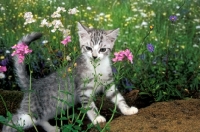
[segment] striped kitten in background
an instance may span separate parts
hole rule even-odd
[[[115,104],[124,115],[129,115],[136,114],[139,110],[135,107],[129,107],[126,103],[122,95],[120,94],[115,86],[112,73],[111,64],[109,56],[112,50],[119,31],[119,29],[111,30],[107,30],[91,29],[86,27],[79,23],[78,24],[78,32],[81,51],[81,54],[76,61],[77,65],[73,71],[72,77],[74,81],[71,81],[70,76],[61,77],[57,71],[44,78],[40,79],[31,79],[31,89],[34,90],[30,93],[26,92],[25,91],[23,99],[17,113],[13,115],[12,121],[9,122],[10,126],[13,123],[21,126],[25,129],[33,126],[33,123],[41,126],[48,132],[52,132],[61,131],[55,126],[51,126],[48,121],[50,119],[56,116],[56,112],[58,112],[58,108],[68,109],[70,107],[65,103],[57,100],[61,99],[71,104],[81,103],[83,108],[88,108],[87,115],[93,124],[101,123],[102,122],[106,122],[106,120],[101,114],[97,113],[98,109],[94,103],[93,98],[97,93],[102,92]],[[28,90],[30,86],[30,81],[25,69],[25,63],[18,63],[18,57],[14,56],[14,61],[16,74],[18,83],[22,90]],[[25,43],[28,45],[33,41],[40,38],[43,35],[40,33],[32,33],[25,36],[17,43]],[[9,126],[3,125],[3,132],[12,132],[17,131]],[[62,72],[67,72],[66,69],[68,68],[64,68]],[[66,91],[72,94],[66,94],[66,92],[61,92]],[[29,94],[30,96],[30,106],[29,103]],[[30,113],[28,112],[30,107]]]

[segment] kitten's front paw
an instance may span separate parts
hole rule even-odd
[[[50,132],[60,132],[60,131],[59,127],[53,126],[51,130],[47,131]]]
[[[102,116],[100,115],[98,116],[94,119],[92,123],[95,125],[95,124],[100,123],[106,122],[106,119]]]
[[[132,106],[133,107],[130,107],[126,108],[126,107],[121,109],[121,112],[125,115],[132,115],[138,113],[138,109],[137,108]]]

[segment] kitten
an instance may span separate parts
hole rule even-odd
[[[21,105],[16,114],[13,115],[12,121],[10,124],[14,123],[24,127],[24,129],[28,128],[32,126],[33,122],[37,125],[41,125],[47,132],[53,132],[60,131],[56,127],[49,124],[48,120],[56,116],[56,111],[58,107],[64,107],[64,109],[68,109],[70,107],[66,104],[57,100],[60,99],[75,104],[79,102],[82,104],[83,108],[89,108],[87,115],[94,125],[95,124],[103,122],[107,122],[105,118],[97,112],[98,110],[95,104],[92,99],[95,94],[101,92],[105,93],[106,97],[110,99],[120,110],[124,115],[131,115],[137,113],[138,109],[135,107],[129,107],[126,103],[122,95],[118,91],[113,83],[113,79],[111,65],[109,56],[112,50],[119,31],[119,29],[111,30],[107,30],[89,29],[78,22],[78,31],[80,46],[82,54],[78,58],[76,61],[77,66],[76,66],[72,75],[75,81],[70,81],[70,76],[61,77],[57,71],[44,78],[36,80],[31,79],[31,89],[33,90],[31,93],[25,92]],[[17,79],[20,87],[24,90],[28,90],[30,86],[30,81],[25,70],[25,63],[18,63],[18,58],[14,56],[14,61]],[[34,40],[38,39],[43,35],[40,33],[32,33],[28,35],[23,37],[18,43],[25,43],[28,45]],[[17,130],[7,126],[3,126],[3,132],[13,132]],[[66,91],[72,94],[67,94],[61,91]],[[67,68],[61,72],[66,73]],[[29,94],[30,96],[30,107],[29,104]],[[29,113],[29,106],[30,110],[31,113]]]

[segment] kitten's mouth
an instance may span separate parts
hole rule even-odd
[[[93,59],[96,60],[97,58],[97,56],[93,56]]]
[[[92,57],[90,58],[93,62],[97,62],[100,61],[100,58],[96,57]]]

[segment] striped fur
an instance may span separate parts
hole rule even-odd
[[[23,69],[25,69],[25,65],[24,63],[20,64],[18,60],[18,57],[16,56],[13,57],[14,61],[14,64],[16,76],[17,82],[19,86],[20,86],[22,90],[27,90],[28,87],[29,89],[29,82],[30,84],[29,76],[27,74],[26,70]],[[33,32],[35,33],[32,33],[21,38],[23,39],[19,40],[18,44],[23,43],[27,44],[28,45],[33,41],[38,39],[42,37],[42,35],[43,34],[39,33]]]
[[[17,112],[13,117],[11,122],[8,124],[17,124],[21,126],[25,129],[31,127],[33,123],[37,125],[41,125],[47,132],[52,132],[59,131],[58,127],[52,126],[47,121],[55,116],[60,108],[67,109],[70,107],[66,104],[72,104],[81,103],[84,108],[88,109],[87,114],[89,118],[93,124],[101,123],[106,121],[106,119],[98,113],[95,112],[99,110],[98,109],[93,101],[94,95],[100,92],[105,93],[106,97],[110,99],[120,110],[124,115],[131,115],[137,113],[138,109],[134,107],[129,107],[126,103],[122,95],[118,91],[113,83],[113,79],[112,72],[109,55],[113,48],[119,29],[106,31],[104,30],[90,29],[78,23],[78,32],[80,45],[82,54],[78,58],[76,61],[77,65],[73,71],[72,77],[70,76],[62,77],[60,74],[67,72],[65,67],[62,71],[55,72],[44,78],[36,80],[31,80],[31,86],[32,92],[24,92],[24,97],[21,103],[20,107]],[[21,88],[27,90],[29,87],[29,80],[26,73],[24,64],[17,63],[18,59],[14,56],[14,60],[17,78],[18,78],[18,82]],[[33,33],[22,38],[19,42],[23,42],[29,44],[34,40],[35,40],[43,36],[39,33]],[[3,127],[3,132],[15,132],[16,130],[6,126]],[[30,113],[28,112],[30,107]],[[58,100],[63,100],[62,102]]]

